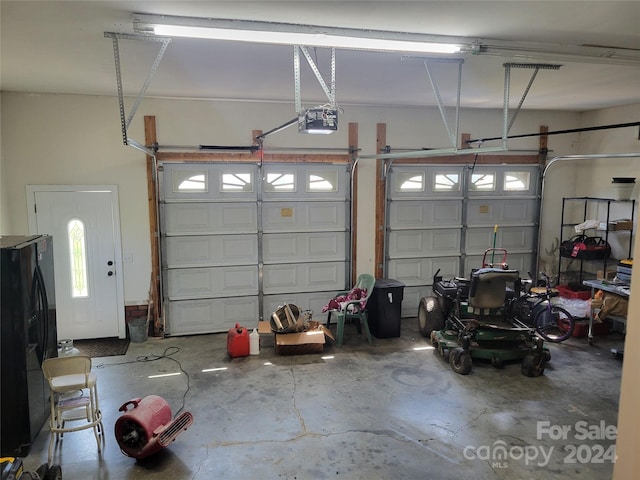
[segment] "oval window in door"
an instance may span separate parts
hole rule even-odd
[[[71,279],[72,297],[77,298],[88,297],[87,270],[86,245],[86,238],[84,222],[78,219],[72,219],[67,226],[70,257]]]

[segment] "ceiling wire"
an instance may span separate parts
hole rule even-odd
[[[640,121],[626,123],[589,127],[561,130],[545,132],[539,132],[526,134],[510,135],[506,137],[509,139],[517,138],[534,137],[564,134],[585,132],[609,129],[625,128],[627,127],[640,126]],[[482,143],[486,141],[500,140],[504,137],[500,137],[480,138],[468,140],[465,143],[469,144],[474,143]]]

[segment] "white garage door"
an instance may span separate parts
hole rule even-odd
[[[537,232],[539,171],[536,165],[484,165],[469,169],[463,166],[441,165],[393,165],[387,183],[387,234],[385,253],[385,276],[405,283],[402,316],[416,316],[420,297],[430,293],[434,274],[439,270],[442,277],[468,276],[473,268],[482,266],[482,256],[485,250],[493,246],[494,228],[497,224],[495,247],[508,249],[508,265],[526,274],[534,268]]]
[[[350,253],[350,216],[348,168],[344,165],[320,164],[270,164],[261,166],[254,164],[213,163],[185,164],[165,163],[161,170],[160,222],[162,235],[163,293],[167,335],[178,335],[227,331],[237,323],[253,326],[259,318],[268,318],[279,305],[290,302],[319,315],[321,309],[334,294],[346,288]]]

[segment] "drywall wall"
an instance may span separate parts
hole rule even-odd
[[[69,95],[8,94],[2,93],[3,176],[2,181],[2,234],[28,234],[26,194],[26,185],[71,185],[115,184],[119,186],[120,196],[121,235],[123,251],[132,255],[134,261],[124,265],[125,302],[136,303],[147,302],[150,273],[150,254],[145,156],[121,143],[117,100],[107,97],[88,97]]]
[[[9,199],[7,189],[3,188],[4,184],[5,173],[4,150],[4,145],[2,141],[2,95],[0,95],[0,232],[3,232],[2,225],[4,224],[4,220],[9,218]]]
[[[560,152],[554,152],[549,155],[550,165],[544,175],[544,192],[542,206],[543,223],[541,225],[540,254],[544,256],[546,251],[557,245],[560,230],[562,197],[573,196],[584,196],[604,198],[612,198],[615,194],[610,182],[613,176],[637,176],[640,186],[640,158],[568,159],[553,161],[554,156],[565,155]],[[583,155],[640,152],[640,142],[638,138],[638,126],[631,127],[583,132],[576,135],[576,154]],[[636,122],[640,120],[640,104],[581,113],[579,129],[598,126]],[[611,240],[614,255],[620,257],[628,255],[628,244],[613,236]],[[628,206],[618,205],[611,210],[612,219],[628,213]],[[639,185],[632,194],[637,198]]]

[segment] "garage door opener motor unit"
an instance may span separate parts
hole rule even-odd
[[[338,127],[338,113],[336,109],[318,107],[306,110],[298,115],[298,129],[299,133],[319,134],[330,134],[336,131]]]

